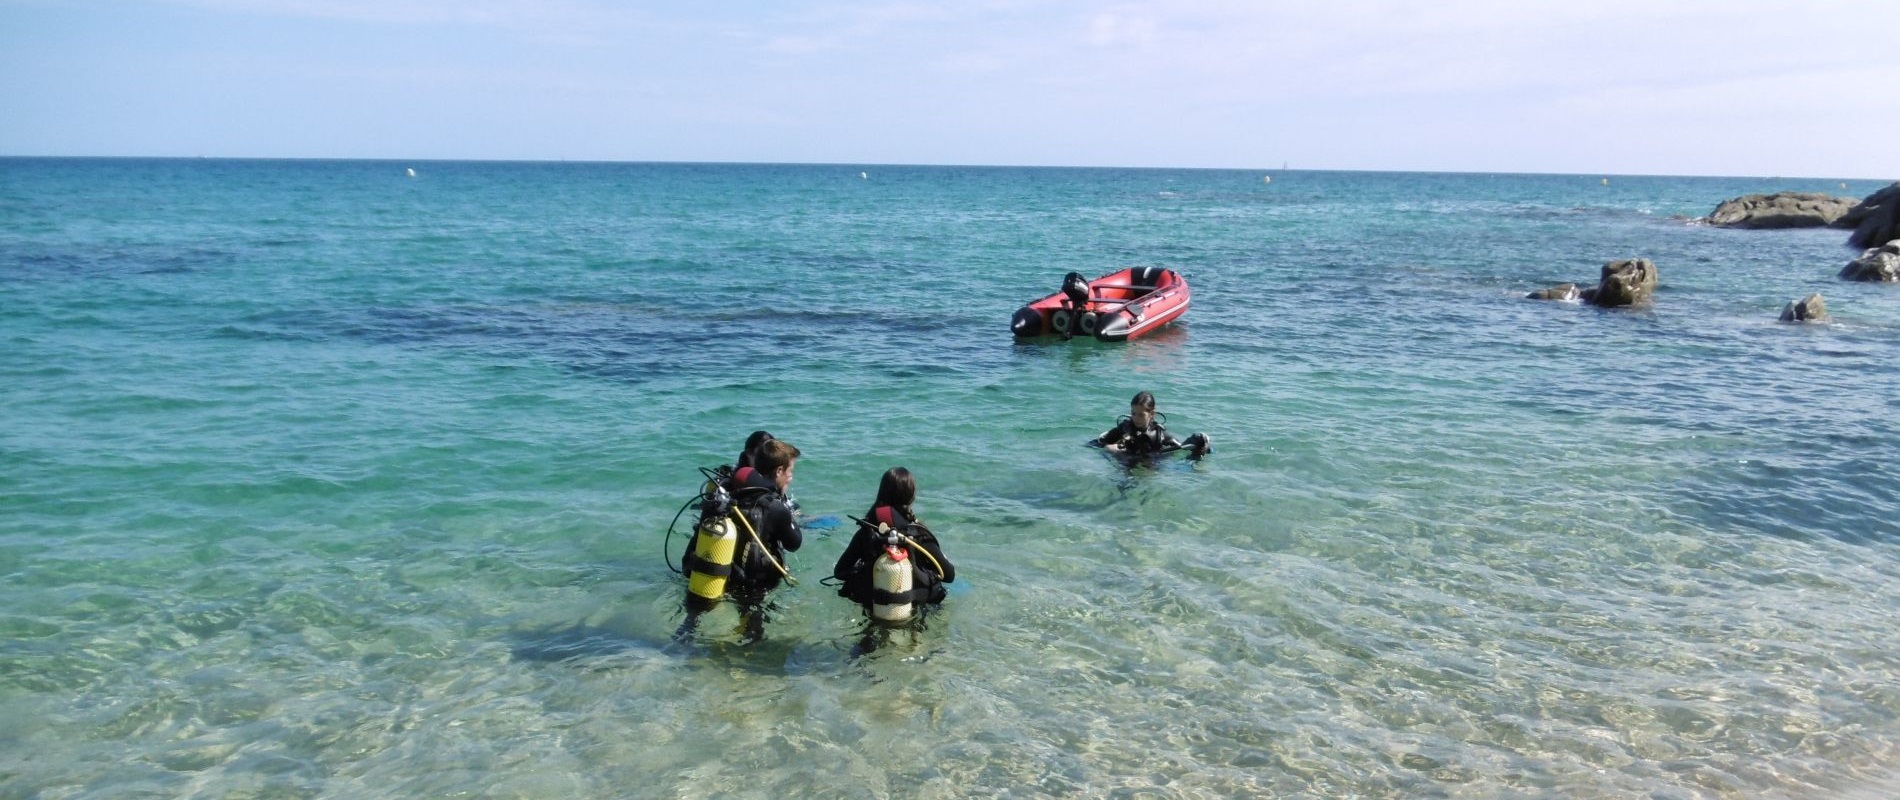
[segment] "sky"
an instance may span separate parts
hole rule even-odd
[[[1256,0],[857,2],[613,2],[609,0],[0,0],[0,155],[768,162],[1329,169],[1815,177],[1900,179],[1900,50],[1890,43],[1900,6],[1887,0]]]

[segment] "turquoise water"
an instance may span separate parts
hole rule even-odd
[[[1871,194],[1873,181],[1346,173],[974,168],[820,166],[0,159],[0,797],[1232,797],[1823,797],[1888,794],[1900,759],[1900,399],[1900,292],[1841,281],[1844,231],[1723,231],[1685,223],[1729,196],[1782,189]],[[760,426],[803,449],[793,490],[810,514],[862,514],[885,467],[905,464],[961,578],[942,612],[858,659],[859,612],[821,585],[849,530],[811,530],[763,643],[741,645],[730,608],[710,615],[692,647],[667,647],[684,587],[662,559],[666,525],[698,480]],[[1134,264],[1168,265],[1193,283],[1196,307],[1168,331],[1125,345],[1010,341],[1008,315],[1073,271],[1095,274]],[[1111,424],[1139,389],[1155,391],[1175,433],[1209,432],[1216,454],[1127,473],[1080,443]],[[1628,256],[1653,258],[1663,280],[1653,309],[1621,312],[1520,299]],[[1828,297],[1832,325],[1777,325],[1781,304],[1816,290]]]

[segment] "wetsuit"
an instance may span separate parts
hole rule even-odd
[[[890,506],[877,506],[864,517],[869,524],[861,524],[853,538],[834,566],[833,577],[841,581],[839,595],[868,607],[875,601],[872,574],[877,558],[883,553],[884,541],[874,524],[882,522],[913,539],[935,559],[935,563],[921,554],[913,553],[907,562],[911,565],[913,591],[918,593],[914,602],[941,603],[947,594],[943,585],[955,580],[955,566],[945,557],[935,536],[900,510]],[[944,573],[940,577],[936,570],[939,563]]]
[[[731,509],[744,517],[752,532],[741,524],[725,595],[737,603],[746,640],[756,641],[762,638],[767,608],[766,596],[784,578],[777,565],[785,565],[785,552],[796,551],[802,544],[802,534],[796,522],[794,507],[771,478],[749,466],[743,466],[728,474],[721,472],[718,476],[722,487],[731,496]],[[688,592],[684,603],[685,617],[673,636],[676,642],[686,640],[695,631],[699,616],[714,607],[716,602]],[[697,526],[683,558],[683,568],[689,573],[693,571],[699,532]],[[702,516],[711,512],[730,513],[709,503],[702,510]]]
[[[798,550],[802,544],[802,533],[797,525],[794,507],[771,478],[751,467],[742,467],[735,471],[730,487],[735,508],[744,515],[767,548],[764,552],[749,533],[741,530],[739,547],[734,560],[734,573],[728,591],[735,596],[760,598],[779,584],[783,576],[770,560],[783,565],[785,552]]]
[[[1197,459],[1212,452],[1211,441],[1205,434],[1196,432],[1183,441],[1175,439],[1159,422],[1151,420],[1145,429],[1137,428],[1130,417],[1123,417],[1118,424],[1088,444],[1099,447],[1107,447],[1120,443],[1122,455],[1132,458],[1156,456],[1183,449],[1187,450],[1191,459]]]
[[[732,505],[743,515],[766,544],[773,558],[783,565],[785,551],[796,551],[802,544],[802,533],[796,523],[795,508],[770,478],[747,465],[729,473],[720,472],[719,479],[732,499]],[[783,576],[764,557],[753,537],[741,525],[727,592],[735,595],[744,594],[761,595],[777,586]],[[696,527],[682,558],[682,571],[692,572],[699,533]]]
[[[1130,418],[1124,417],[1112,428],[1095,439],[1093,443],[1099,446],[1121,445],[1123,452],[1132,455],[1149,455],[1182,448],[1183,444],[1166,431],[1160,423],[1151,421],[1146,429],[1138,429]]]

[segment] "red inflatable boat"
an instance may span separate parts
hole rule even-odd
[[[1076,273],[1068,273],[1062,290],[1022,307],[1012,317],[1011,328],[1016,337],[1030,337],[1051,334],[1092,336],[1103,341],[1121,341],[1133,339],[1158,329],[1182,315],[1190,306],[1190,289],[1184,278],[1174,271],[1159,267],[1136,267],[1104,275],[1091,281]]]

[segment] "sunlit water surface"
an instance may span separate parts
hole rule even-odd
[[[1233,797],[1887,797],[1900,756],[1900,399],[1900,292],[1833,278],[1850,256],[1841,231],[1743,232],[1688,224],[1728,196],[1786,189],[1867,195],[1873,181],[1333,173],[937,168],[720,165],[0,160],[0,797]],[[802,448],[794,492],[811,515],[862,514],[886,466],[907,465],[961,579],[923,629],[886,632],[861,656],[862,615],[821,583],[850,530],[814,527],[761,643],[742,644],[731,609],[713,612],[692,645],[670,645],[683,585],[663,558],[666,525],[698,480],[760,426]],[[1180,324],[1132,344],[1010,341],[1008,315],[1074,270],[1094,275],[1133,264],[1164,264],[1189,278],[1196,304]],[[1156,392],[1173,431],[1210,433],[1214,456],[1126,471],[1083,445],[1144,389]],[[1612,311],[1521,298],[1629,256],[1654,259],[1663,279],[1653,309]],[[1828,297],[1831,325],[1778,325],[1781,304],[1816,290]]]

